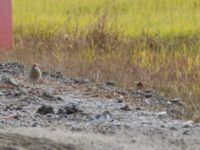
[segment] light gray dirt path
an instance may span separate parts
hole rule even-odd
[[[0,147],[6,147],[8,143],[12,143],[16,145],[17,144],[19,148],[23,147],[25,149],[35,149],[39,148],[41,149],[45,149],[45,146],[54,149],[69,149],[100,150],[108,149],[119,150],[129,150],[133,149],[144,150],[167,150],[171,149],[176,150],[200,150],[200,142],[199,137],[200,129],[187,130],[189,135],[183,135],[184,130],[174,131],[162,129],[152,129],[148,127],[144,128],[138,128],[130,130],[123,131],[119,131],[114,134],[106,134],[106,135],[98,133],[84,132],[73,132],[68,130],[53,128],[15,128],[3,130],[0,130],[0,143],[1,143]],[[11,140],[13,142],[7,142]]]

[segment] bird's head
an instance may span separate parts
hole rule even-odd
[[[32,69],[38,70],[36,69],[40,68],[38,66],[38,64],[34,63],[32,67]]]

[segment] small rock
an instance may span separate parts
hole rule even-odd
[[[56,97],[58,101],[59,100],[64,100],[60,97]]]
[[[116,83],[113,81],[109,81],[105,83],[107,84],[105,85],[110,86],[116,86]]]
[[[190,131],[188,130],[187,130],[183,132],[183,135],[190,135]]]
[[[71,85],[75,83],[75,81],[73,79],[69,78],[67,78],[65,77],[62,82],[63,83],[67,85]]]
[[[4,64],[0,63],[0,70],[4,68]]]
[[[36,122],[31,125],[33,127],[37,127],[38,125],[38,123]]]
[[[193,127],[194,122],[192,121],[188,121],[183,124],[183,128],[188,128]]]
[[[143,93],[153,93],[153,91],[149,89],[147,89],[143,91],[145,92]]]
[[[144,103],[148,105],[152,104],[152,101],[150,99],[146,98],[144,99]]]
[[[41,98],[36,96],[29,96],[25,97],[19,101],[27,103],[30,103],[28,104],[33,103],[37,103],[41,102]]]
[[[63,74],[60,72],[56,72],[56,77],[59,78],[63,78]]]
[[[117,102],[119,103],[123,103],[123,99],[118,99]]]
[[[118,104],[119,103],[122,103],[123,101],[123,96],[121,94],[117,99]]]
[[[126,111],[131,111],[130,105],[128,104],[127,104],[123,106],[119,109]]]
[[[55,97],[46,92],[45,91],[42,95],[43,98],[47,98],[51,99]]]
[[[54,101],[59,100],[64,100],[62,98],[58,96],[58,97],[51,95],[47,92],[45,92],[42,94],[42,98],[52,101],[56,100]]]
[[[54,78],[62,79],[63,77],[62,73],[60,72],[54,72],[50,73],[50,76]]]
[[[2,71],[3,73],[7,73],[12,74],[12,71],[7,69],[3,69]]]
[[[20,90],[14,90],[16,89],[12,90],[6,91],[8,92],[4,95],[6,96],[19,97],[23,95],[27,95],[26,94],[24,91]]]
[[[132,138],[131,143],[136,143],[136,141],[137,140],[133,139]]]
[[[60,108],[59,107],[57,114],[65,114],[64,110]]]
[[[42,73],[43,78],[44,77],[48,77],[50,73],[50,72],[45,71],[43,72]]]
[[[170,126],[170,130],[179,130],[177,128],[172,126],[171,128]]]
[[[172,103],[175,104],[180,102],[180,98],[175,98],[169,101]]]
[[[74,82],[78,84],[86,84],[90,82],[90,80],[86,79],[74,79]]]
[[[167,105],[171,105],[173,104],[169,101],[167,101]]]
[[[162,128],[165,128],[165,126],[163,125],[159,126]]]
[[[200,127],[200,123],[196,123],[195,127],[196,125],[196,127]]]
[[[12,109],[15,110],[22,110],[22,107],[20,106],[13,106]]]
[[[141,111],[143,109],[140,107],[136,107],[135,110]]]
[[[160,117],[167,116],[167,112],[165,111],[161,112],[158,112],[158,117]]]
[[[143,93],[143,94],[145,98],[149,98],[152,97],[152,93]]]
[[[1,83],[13,86],[17,87],[19,84],[17,81],[12,78],[6,77],[7,76],[2,76],[1,81]]]
[[[51,106],[46,105],[42,105],[42,106],[38,108],[37,113],[39,113],[41,115],[45,115],[50,113],[54,113],[53,107]]]
[[[82,112],[82,110],[79,110],[75,104],[71,104],[70,106],[66,106],[62,109],[60,108],[57,113],[58,114],[65,114],[69,115]]]

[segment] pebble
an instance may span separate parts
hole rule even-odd
[[[116,86],[116,83],[113,81],[107,81],[106,84],[108,86]]]
[[[169,101],[174,104],[175,104],[179,102],[180,102],[180,98],[175,98]]]
[[[8,76],[2,76],[1,81],[1,83],[13,86],[17,87],[19,84],[15,79],[7,77]]]
[[[140,111],[143,109],[140,107],[136,107],[135,110]]]
[[[189,130],[185,130],[183,133],[183,135],[190,135],[190,131]]]
[[[126,111],[131,111],[130,105],[128,104],[126,104],[119,109]]]
[[[165,116],[167,115],[167,112],[165,111],[161,112],[158,112],[158,117]]]
[[[123,98],[124,98],[121,94],[118,98],[117,96],[117,101],[118,103],[122,103],[124,101]]]
[[[39,107],[37,111],[37,113],[39,113],[41,115],[45,115],[50,113],[54,113],[53,107],[51,106],[45,105],[43,105]]]
[[[178,130],[178,128],[173,126],[169,128],[171,129],[169,130]]]
[[[188,121],[184,123],[183,124],[183,128],[188,128],[193,127],[194,122],[192,121]]]
[[[70,104],[72,105],[66,106],[63,108],[59,108],[57,114],[65,114],[69,115],[82,112],[82,110],[80,110],[76,107],[78,106],[74,104]]]
[[[142,94],[146,97],[144,98],[151,98],[152,96],[152,94],[150,93],[144,93]]]

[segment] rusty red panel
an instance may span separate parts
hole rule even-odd
[[[11,49],[12,47],[12,0],[0,0],[0,49]]]

